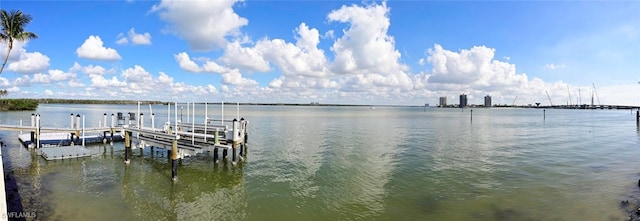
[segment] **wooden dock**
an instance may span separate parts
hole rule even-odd
[[[171,104],[168,105],[167,121],[162,128],[156,128],[154,113],[150,114],[151,126],[144,126],[144,114],[140,112],[140,103],[137,113],[129,113],[128,121],[120,111],[117,115],[111,114],[111,124],[107,127],[107,114],[105,113],[99,127],[85,128],[85,116],[71,114],[69,128],[48,128],[40,126],[41,115],[32,113],[30,125],[22,125],[22,119],[19,125],[0,125],[0,130],[22,131],[18,137],[25,147],[37,149],[37,153],[47,160],[58,160],[93,156],[92,152],[83,146],[92,143],[104,143],[118,141],[125,141],[125,163],[130,164],[132,149],[148,147],[166,149],[171,159],[172,180],[177,180],[177,160],[207,152],[213,152],[213,162],[217,163],[219,159],[218,153],[222,150],[222,158],[226,158],[230,153],[232,166],[246,157],[248,135],[247,130],[248,121],[243,118],[237,119],[239,115],[239,106],[235,120],[224,120],[224,103],[222,103],[221,118],[216,120],[208,117],[208,108],[205,102],[205,120],[201,123],[195,123],[195,103],[191,103],[192,107],[191,122],[184,123],[178,120],[177,110],[178,103],[174,103],[173,122],[171,115]],[[29,134],[22,134],[25,130]],[[187,103],[187,108],[191,104]]]
[[[238,160],[243,160],[246,155],[247,131],[248,122],[244,118],[230,120],[213,120],[209,119],[206,112],[207,108],[205,103],[205,122],[196,124],[194,120],[190,123],[183,123],[178,121],[177,110],[177,102],[174,106],[174,122],[165,124],[163,129],[159,129],[152,127],[146,127],[141,123],[135,126],[123,127],[125,144],[125,163],[129,164],[132,150],[136,145],[131,144],[133,140],[137,140],[138,147],[145,148],[145,147],[166,149],[171,159],[172,176],[172,180],[177,180],[177,160],[206,152],[213,152],[213,162],[217,164],[219,148],[222,150],[222,158],[226,158],[231,151],[232,165],[236,164]],[[193,115],[192,119],[195,119],[195,104],[193,104]],[[168,119],[170,119],[170,111],[168,111]],[[221,124],[215,124],[212,122],[218,122]]]

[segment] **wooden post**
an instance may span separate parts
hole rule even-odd
[[[228,153],[228,149],[226,148],[223,149],[223,154],[222,158],[225,159],[227,158]]]
[[[214,144],[217,144],[215,145],[219,144],[219,133],[217,127],[214,134]]]
[[[35,139],[35,131],[31,131],[30,134],[30,140],[33,145],[35,145],[35,141],[34,143]]]
[[[130,163],[131,145],[131,132],[129,131],[125,131],[125,164],[129,164]]]
[[[470,119],[472,122],[473,118],[473,109],[471,109],[470,112]]]
[[[236,155],[238,154],[236,154],[237,150],[236,152],[237,146],[237,142],[233,142],[232,147],[232,165],[235,165],[236,163],[236,157],[237,159]]]
[[[246,157],[247,155],[248,148],[246,144],[247,143],[243,144],[243,150],[244,148],[243,152],[243,156]]]
[[[543,109],[543,119],[546,119],[546,109]]]
[[[173,181],[176,181],[177,179],[177,164],[178,152],[177,143],[178,145],[177,139],[174,139],[172,144],[171,157],[172,174],[171,176]]]
[[[213,152],[213,157],[214,163],[217,163],[218,161],[218,148],[216,147],[214,147]]]
[[[637,112],[636,110],[636,120],[637,124],[640,124],[640,108]]]

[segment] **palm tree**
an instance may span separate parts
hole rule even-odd
[[[5,88],[4,90],[0,90],[0,99],[4,97],[8,94],[8,92]],[[0,100],[1,101],[0,103],[3,104],[7,102],[4,100]]]
[[[0,19],[2,30],[0,33],[0,41],[8,41],[7,48],[8,48],[7,53],[0,69],[1,74],[8,60],[10,51],[12,50],[14,40],[19,41],[34,39],[38,37],[35,33],[24,31],[25,26],[32,20],[31,16],[27,14],[23,14],[20,10],[13,10],[9,12],[3,9],[0,12]]]

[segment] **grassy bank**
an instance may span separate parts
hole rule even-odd
[[[38,100],[34,99],[3,99],[1,100],[0,101],[0,110],[3,111],[28,110],[36,110],[38,106]]]

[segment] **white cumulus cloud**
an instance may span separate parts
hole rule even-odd
[[[90,75],[92,85],[90,86],[100,88],[120,87],[124,87],[126,86],[126,82],[121,81],[115,76],[114,75],[111,79],[107,79],[102,75]]]
[[[217,48],[223,48],[227,43],[226,36],[237,37],[241,37],[240,28],[248,24],[248,19],[239,16],[233,9],[233,6],[238,0],[218,0],[214,1],[206,0],[195,0],[186,2],[182,0],[162,0],[160,3],[153,6],[151,12],[158,13],[159,17],[168,23],[167,30],[186,40],[193,50],[204,51],[208,51]]]
[[[79,58],[94,60],[100,60],[111,61],[120,60],[121,58],[117,51],[115,49],[109,48],[103,46],[103,42],[99,36],[90,35],[80,47],[75,50]]]
[[[124,44],[128,44],[130,42],[134,45],[150,45],[152,44],[151,40],[151,36],[149,32],[141,33],[136,33],[134,28],[131,28],[128,32],[126,37],[123,33],[118,34],[118,39],[115,44],[120,44],[120,45]]]
[[[91,65],[83,66],[76,62],[75,62],[73,66],[70,69],[71,72],[80,72],[91,75],[101,75],[111,73],[115,71],[112,69],[108,70],[103,67],[99,65]]]
[[[175,54],[174,57],[177,62],[182,69],[187,71],[197,73],[202,71],[202,67],[201,69],[189,56],[186,52],[180,52],[182,53]]]
[[[33,78],[31,79],[31,83],[49,84],[55,82],[66,81],[74,79],[77,75],[73,73],[68,73],[61,70],[55,70],[50,70],[49,69],[48,74],[38,73],[34,74]]]
[[[12,49],[9,56],[5,70],[14,72],[22,74],[30,74],[45,71],[49,67],[50,63],[49,57],[39,52],[27,52],[26,48],[29,41],[15,41]],[[0,42],[0,58],[4,59],[6,55],[7,49],[7,42]]]

